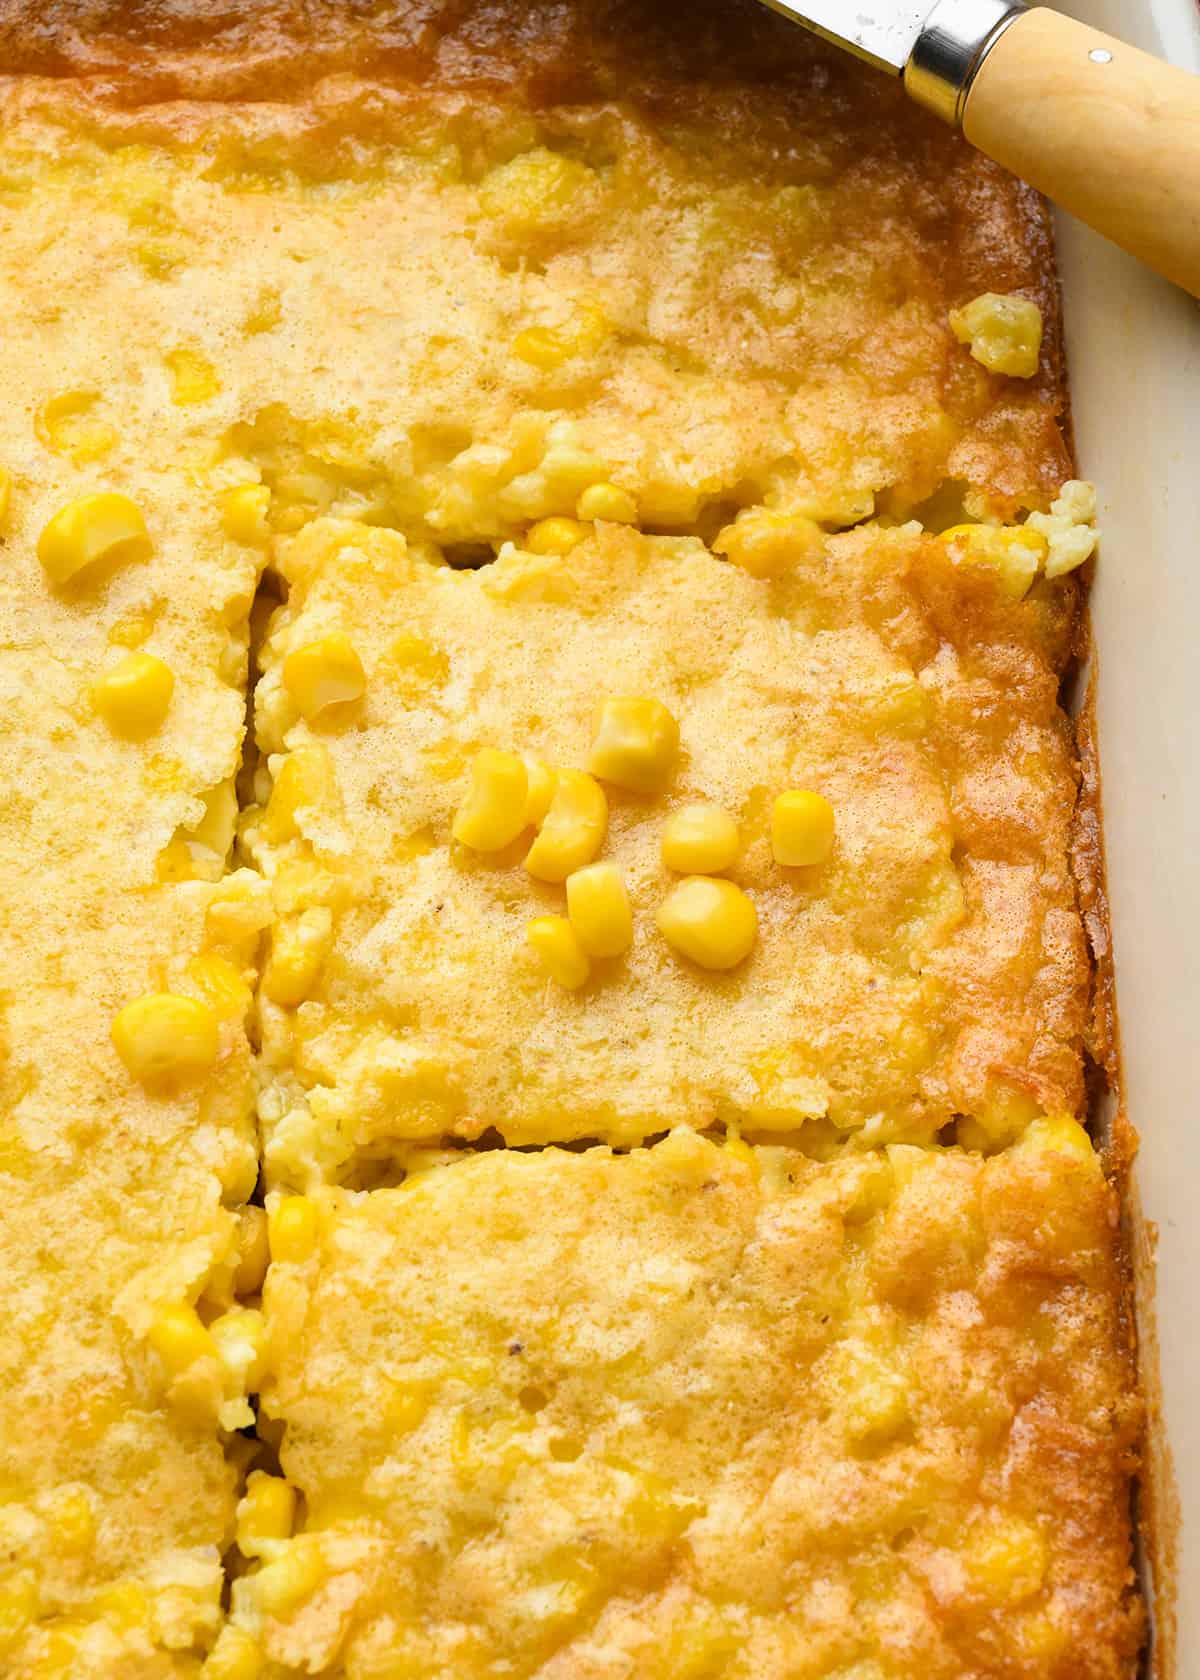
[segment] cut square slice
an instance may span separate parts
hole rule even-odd
[[[264,1297],[271,1341],[262,1404],[278,1433],[283,1470],[305,1501],[301,1532],[247,1544],[262,1566],[234,1585],[234,1625],[287,1674],[335,1671],[349,1679],[490,1677],[784,1680],[798,1675],[956,1680],[967,1674],[1118,1678],[1135,1651],[1140,1618],[1131,1595],[1127,1485],[1136,1408],[1129,1395],[1108,1189],[1083,1131],[1072,1122],[1037,1121],[1015,1149],[993,1157],[901,1147],[821,1165],[786,1147],[719,1146],[684,1129],[635,1152],[486,1152],[419,1172],[399,1188],[355,1193],[329,1188],[270,1204],[275,1252]]]
[[[498,1131],[510,1144],[592,1138],[631,1142],[681,1122],[806,1135],[809,1149],[845,1138],[929,1140],[961,1114],[972,1117],[972,1142],[1002,1143],[1035,1114],[1076,1108],[1087,966],[1067,858],[1075,774],[1055,677],[1073,597],[1051,584],[1015,601],[988,567],[964,566],[918,529],[868,530],[796,545],[781,576],[757,579],[688,538],[658,538],[601,522],[563,556],[508,548],[493,565],[469,573],[426,562],[392,532],[321,520],[280,550],[289,598],[270,621],[256,700],[262,808],[248,817],[245,837],[272,884],[280,919],[262,987],[265,1159],[276,1182],[372,1173],[402,1141]],[[720,886],[666,902],[683,877],[662,862],[664,820],[696,802],[714,803],[739,827],[740,847]],[[771,813],[785,790],[814,792],[833,807],[832,851],[796,868],[776,863]],[[611,878],[572,895],[561,875],[596,858],[616,867],[633,915],[630,948],[546,979],[567,908],[597,953],[627,916]],[[489,830],[487,802],[538,797],[542,766],[563,774],[573,812],[566,849],[509,811]],[[313,669],[353,658],[358,698],[314,702]],[[476,775],[476,809],[454,823]],[[620,786],[651,774],[655,792]],[[554,921],[528,944],[530,922]]]

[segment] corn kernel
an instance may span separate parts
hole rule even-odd
[[[714,539],[713,550],[753,577],[763,579],[779,576],[798,563],[815,559],[823,551],[824,533],[815,521],[805,516],[775,513],[762,508],[743,510],[733,523],[722,528]]]
[[[105,1620],[123,1632],[129,1632],[146,1628],[150,1617],[150,1603],[145,1589],[136,1582],[127,1580],[117,1582],[98,1593],[93,1604]]]
[[[161,1311],[150,1327],[148,1340],[170,1377],[178,1376],[197,1363],[216,1354],[215,1344],[196,1311],[189,1303],[179,1303]]]
[[[512,843],[525,827],[528,778],[524,762],[514,754],[485,747],[478,752],[472,764],[471,783],[466,797],[456,813],[452,826],[452,838],[476,851],[488,853],[500,850]]]
[[[317,1211],[311,1200],[304,1196],[283,1196],[267,1211],[270,1260],[281,1263],[303,1263],[316,1251],[319,1233]]]
[[[0,1654],[12,1650],[38,1615],[39,1597],[35,1582],[30,1576],[20,1575],[0,1585]]]
[[[108,640],[110,644],[124,647],[131,650],[142,646],[153,631],[157,614],[136,613],[114,623],[108,634]]]
[[[213,364],[199,352],[189,348],[179,348],[167,354],[164,359],[172,377],[172,400],[176,405],[185,406],[207,402],[221,391],[221,383]]]
[[[297,748],[288,754],[277,770],[263,820],[263,836],[273,844],[279,844],[299,834],[299,812],[328,805],[335,795],[335,784],[331,759],[324,746],[312,744]]]
[[[113,733],[132,741],[143,741],[160,728],[167,714],[174,687],[174,676],[169,666],[155,656],[141,652],[133,652],[97,681],[93,691],[96,707]]]
[[[252,1001],[250,988],[240,970],[222,956],[212,953],[206,953],[189,961],[187,973],[219,1018],[242,1021],[248,1012]]]
[[[960,343],[969,345],[972,357],[990,371],[1014,377],[1031,378],[1038,370],[1043,327],[1041,312],[1035,303],[1020,296],[988,292],[979,296],[961,308],[951,310],[948,317],[951,330]]]
[[[996,1601],[1012,1603],[1031,1597],[1043,1584],[1049,1561],[1048,1545],[1040,1530],[1020,1517],[996,1516],[970,1536],[965,1546],[965,1560],[969,1574],[980,1588]]]
[[[95,1536],[95,1520],[91,1502],[86,1493],[78,1489],[64,1489],[57,1492],[47,1506],[47,1516],[52,1527],[56,1543],[64,1552],[76,1554],[86,1551],[93,1543]]]
[[[112,1041],[127,1070],[138,1080],[148,1085],[165,1079],[197,1077],[211,1069],[217,1059],[219,1048],[218,1019],[209,1005],[192,998],[169,993],[148,994],[126,1005],[117,1015],[112,1026]]]
[[[585,521],[604,521],[627,524],[636,524],[638,519],[638,507],[633,495],[611,483],[604,482],[588,486],[579,498],[576,511],[579,519]]]
[[[578,194],[594,180],[593,172],[581,162],[545,148],[538,147],[517,155],[491,171],[480,184],[480,201],[487,214],[507,220],[516,229],[534,228],[562,217],[569,212]]]
[[[68,455],[77,467],[101,459],[117,441],[116,430],[96,415],[98,393],[85,389],[71,389],[49,398],[35,417],[34,426],[39,440],[57,453]]]
[[[634,698],[608,698],[601,707],[598,729],[588,765],[593,775],[634,792],[645,793],[659,791],[668,781],[678,752],[679,728],[672,714],[658,700]]]
[[[359,657],[348,637],[343,632],[335,632],[317,641],[298,648],[285,658],[282,671],[283,685],[306,720],[310,721],[331,707],[356,701],[362,697],[366,686],[365,674]]]
[[[739,1136],[729,1135],[725,1138],[724,1149],[732,1158],[751,1170],[756,1179],[760,1173],[760,1165],[758,1156],[754,1148]]]
[[[256,1471],[249,1474],[245,1493],[237,1506],[236,1527],[236,1541],[241,1552],[249,1558],[263,1555],[262,1541],[276,1541],[290,1537],[294,1526],[296,1506],[296,1492],[293,1486],[283,1478]]]
[[[298,917],[279,921],[273,929],[271,954],[263,974],[263,990],[272,1001],[285,1007],[296,1007],[309,995],[320,973],[332,941],[332,913],[327,907],[313,907],[303,911]]]
[[[270,529],[267,518],[271,500],[271,490],[264,484],[253,483],[226,489],[219,496],[223,531],[230,539],[247,546],[265,546],[270,538]]]
[[[260,1289],[266,1273],[269,1256],[267,1218],[264,1208],[248,1204],[239,1210],[236,1243],[237,1258],[233,1276],[233,1287],[239,1296],[255,1295]]]
[[[525,814],[526,826],[539,828],[550,808],[556,784],[556,774],[544,761],[527,755],[524,759],[527,777],[527,790]]]
[[[663,826],[661,841],[662,861],[667,868],[683,874],[717,874],[730,867],[738,855],[740,848],[740,836],[737,824],[720,806],[710,803],[697,803],[682,807],[669,815]]]
[[[204,1662],[201,1670],[202,1680],[260,1680],[266,1669],[266,1659],[258,1643],[244,1630],[227,1623],[222,1629],[214,1646]]]
[[[256,1392],[260,1385],[266,1344],[265,1322],[261,1312],[251,1307],[234,1306],[211,1322],[209,1333],[222,1364],[241,1393]]]
[[[1028,1123],[1013,1147],[1013,1153],[1030,1153],[1049,1150],[1071,1155],[1093,1166],[1099,1165],[1092,1142],[1085,1128],[1071,1116],[1064,1114],[1055,1114],[1035,1118]]]
[[[526,928],[527,942],[539,959],[550,978],[565,989],[573,990],[583,985],[590,976],[590,962],[575,930],[566,917],[546,916],[533,919]]]
[[[568,918],[583,949],[590,957],[603,958],[619,956],[630,948],[633,938],[633,920],[625,884],[617,866],[609,861],[592,864],[572,873],[566,880]]]
[[[560,333],[551,328],[537,326],[522,330],[512,343],[512,351],[518,358],[543,371],[551,371],[561,365],[570,354],[570,348]]]
[[[587,527],[577,520],[559,516],[551,516],[538,521],[530,527],[521,546],[528,551],[536,554],[564,556],[579,544],[587,534]]]
[[[235,945],[253,939],[271,923],[274,915],[270,882],[250,869],[239,869],[221,881],[209,902],[206,912],[206,933],[212,941]]]
[[[726,970],[735,967],[747,957],[757,938],[757,913],[752,900],[735,885],[723,879],[704,876],[691,876],[675,887],[656,913],[656,925],[672,948],[704,968],[715,970]]]
[[[327,1572],[318,1539],[314,1536],[302,1535],[290,1541],[281,1553],[263,1566],[254,1577],[254,1596],[262,1611],[271,1616],[283,1614],[313,1593],[326,1577]]]
[[[1006,593],[1019,600],[1028,592],[1049,552],[1049,541],[1036,527],[1028,525],[1007,527],[976,524],[960,524],[941,533],[940,539],[954,564],[986,565],[996,570]]]
[[[575,770],[561,770],[556,773],[553,797],[538,834],[525,859],[525,869],[536,878],[548,882],[558,883],[593,860],[601,846],[607,829],[608,812],[606,795],[591,775]]]
[[[822,795],[806,790],[788,790],[774,801],[771,818],[772,849],[776,861],[784,866],[799,867],[821,864],[829,858],[834,844],[835,819],[833,807]]]
[[[38,559],[53,583],[61,585],[73,579],[77,574],[101,561],[111,564],[146,559],[153,550],[141,511],[129,497],[116,492],[100,492],[83,496],[67,504],[44,527],[37,544]]]
[[[11,503],[12,480],[11,475],[5,468],[0,467],[0,527],[4,524],[7,519]]]

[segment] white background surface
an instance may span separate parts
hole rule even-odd
[[[1098,483],[1103,544],[1091,603],[1099,674],[1097,699],[1108,869],[1127,1110],[1142,1139],[1136,1175],[1144,1214],[1158,1226],[1158,1323],[1166,1423],[1183,1515],[1178,1577],[1178,1680],[1200,1678],[1200,307],[1064,216],[1059,230],[1069,371],[1081,474]],[[1200,13],[1195,0],[1070,0],[1064,10],[1200,73]]]

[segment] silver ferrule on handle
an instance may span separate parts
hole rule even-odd
[[[922,28],[903,71],[904,86],[912,98],[955,126],[961,125],[963,108],[975,77],[996,40],[1026,9],[1020,0],[937,0]]]

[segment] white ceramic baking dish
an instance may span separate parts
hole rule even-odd
[[[1099,486],[1103,546],[1092,597],[1098,730],[1125,1103],[1141,1139],[1130,1203],[1143,1373],[1151,1406],[1145,1571],[1155,1617],[1155,1672],[1167,1680],[1200,1680],[1200,1075],[1200,307],[1067,217],[1058,231],[1068,357],[1079,468]],[[1072,0],[1067,10],[1135,44],[1200,73],[1200,13],[1194,0]]]

